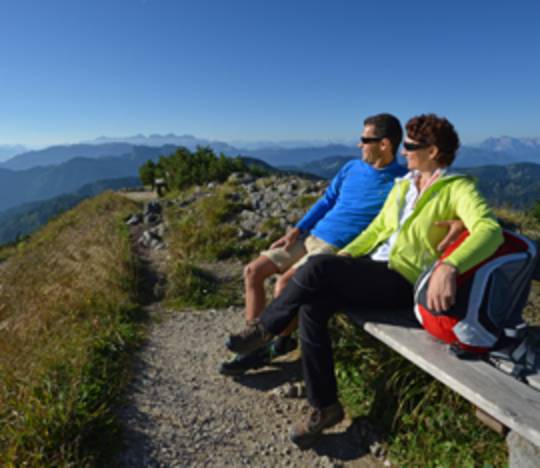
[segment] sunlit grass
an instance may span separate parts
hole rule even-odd
[[[0,285],[0,454],[1,466],[80,466],[92,464],[102,456],[104,448],[113,446],[114,422],[110,406],[116,399],[124,377],[126,352],[137,338],[135,293],[136,275],[127,232],[121,220],[136,207],[132,203],[109,192],[81,205],[57,218],[18,246],[1,266]]]
[[[390,460],[397,466],[431,466],[436,467],[473,466],[506,466],[507,454],[504,439],[480,423],[474,415],[474,408],[470,403],[383,344],[352,324],[344,317],[338,317],[333,327],[336,363],[336,371],[341,399],[352,417],[367,417],[385,439]]]

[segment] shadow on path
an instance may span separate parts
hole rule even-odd
[[[267,391],[281,386],[287,383],[298,381],[302,379],[301,363],[299,359],[293,361],[271,363],[272,365],[258,370],[253,373],[249,373],[239,376],[233,377],[236,382],[247,387],[263,391]]]

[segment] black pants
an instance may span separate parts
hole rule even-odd
[[[413,286],[398,273],[389,269],[386,262],[376,262],[367,257],[354,258],[332,255],[319,255],[313,257],[297,272],[278,298],[273,301],[263,312],[261,319],[266,329],[274,334],[281,333],[298,313],[302,351],[302,364],[308,399],[311,405],[321,408],[337,402],[337,388],[334,370],[331,341],[328,329],[328,322],[331,316],[343,308],[358,307],[374,309],[401,308],[413,306]]]

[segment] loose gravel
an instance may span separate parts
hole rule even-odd
[[[147,342],[136,358],[133,380],[129,388],[125,406],[119,410],[124,429],[125,449],[119,457],[120,467],[202,467],[245,466],[268,467],[282,466],[301,467],[368,467],[383,466],[370,453],[365,439],[366,429],[362,422],[346,420],[327,432],[314,448],[306,451],[298,450],[288,439],[288,426],[306,412],[306,400],[285,398],[278,389],[288,382],[301,381],[298,353],[293,353],[274,365],[257,370],[235,379],[221,375],[216,371],[221,361],[230,357],[223,344],[227,334],[242,327],[242,314],[239,308],[200,311],[186,310],[164,310],[159,302],[148,307],[153,319],[148,335]]]

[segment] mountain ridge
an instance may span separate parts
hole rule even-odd
[[[147,136],[139,134],[134,136],[117,139],[106,137],[100,137],[90,142],[68,145],[57,145],[39,150],[28,151],[17,155],[0,164],[0,168],[16,170],[23,170],[38,166],[58,165],[76,157],[86,157],[98,159],[103,157],[127,155],[136,151],[139,147],[154,148],[166,146],[180,147],[184,146],[193,151],[197,146],[209,146],[216,152],[231,156],[241,155],[257,158],[275,166],[284,166],[299,165],[332,156],[358,156],[361,152],[355,145],[331,142],[327,143],[316,141],[310,146],[287,146],[286,141],[282,144],[266,142],[268,146],[262,147],[252,142],[249,148],[238,147],[222,141],[199,138],[192,135],[154,134]],[[528,162],[540,163],[540,138],[491,137],[476,145],[464,145],[458,153],[457,162],[460,166],[469,167],[493,164],[504,165],[509,163]],[[298,140],[297,144],[306,143]]]

